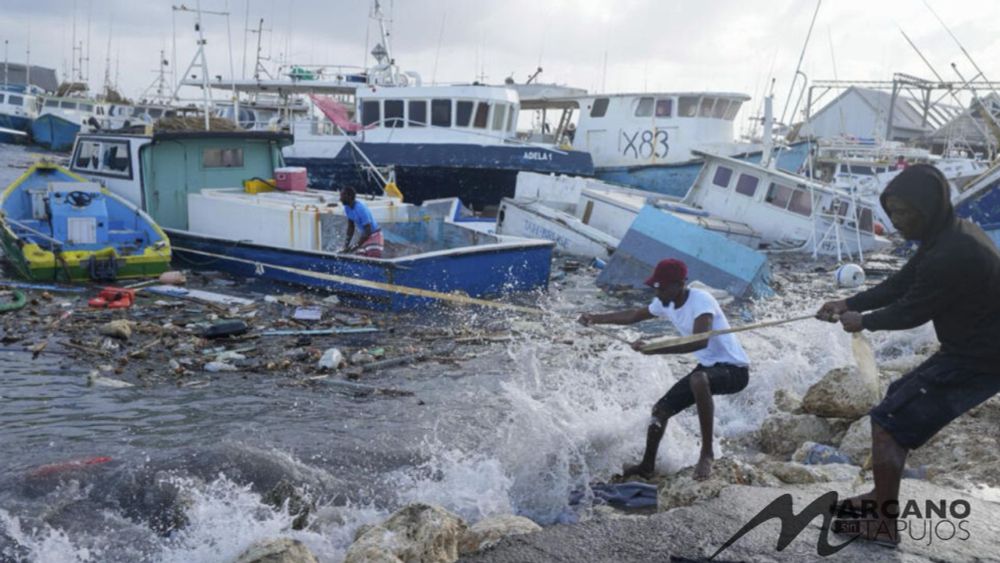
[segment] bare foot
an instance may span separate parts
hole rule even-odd
[[[699,459],[695,467],[693,478],[700,481],[709,478],[712,469],[713,459],[712,457],[701,456]]]
[[[635,477],[639,477],[647,480],[652,478],[654,473],[654,467],[641,464],[627,466],[622,473],[622,478]]]

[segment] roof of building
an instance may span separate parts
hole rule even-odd
[[[929,105],[925,121],[923,106],[921,102],[909,96],[906,92],[901,91],[897,93],[893,112],[893,129],[927,133],[935,130],[962,113],[963,108],[938,102]],[[874,112],[887,119],[892,101],[892,93],[885,91],[850,86],[809,118],[813,122],[823,114],[834,109],[850,95],[856,96]]]
[[[30,79],[32,84],[47,92],[55,92],[59,84],[55,69],[31,65]],[[26,65],[18,63],[8,63],[0,64],[0,84],[4,83],[22,85],[27,84],[27,78]]]

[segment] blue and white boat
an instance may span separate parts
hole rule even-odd
[[[72,171],[105,184],[112,191],[142,207],[170,236],[175,257],[184,265],[208,267],[250,277],[328,288],[363,304],[381,308],[402,309],[424,306],[454,293],[476,298],[547,287],[553,242],[491,235],[451,223],[450,217],[382,195],[363,198],[383,231],[386,249],[383,259],[340,254],[347,223],[336,192],[315,190],[295,191],[262,191],[243,186],[245,181],[274,178],[275,169],[285,164],[280,151],[293,140],[289,134],[261,132],[180,132],[149,135],[81,134],[71,159]]]
[[[37,116],[31,123],[31,134],[33,143],[54,151],[67,151],[72,148],[77,134],[81,131],[87,132],[93,129],[95,123],[99,123],[103,119],[106,110],[104,105],[92,99],[73,97],[41,97],[41,103]]]
[[[1000,247],[1000,164],[994,164],[985,172],[966,185],[964,190],[953,201],[957,215],[977,223]]]
[[[733,123],[743,104],[750,99],[746,94],[718,92],[660,92],[654,93],[594,94],[562,96],[522,96],[522,109],[542,112],[541,122],[547,125],[546,112],[561,112],[556,126],[532,137],[542,141],[569,142],[574,149],[588,152],[593,160],[596,177],[605,181],[678,198],[683,197],[700,173],[704,160],[692,151],[699,151],[750,161],[760,161],[763,148],[762,144],[734,141]],[[777,152],[777,167],[789,171],[798,171],[808,154],[809,145],[803,141]]]
[[[0,90],[0,129],[10,130],[10,132],[0,131],[0,142],[8,143],[26,140],[26,135],[30,128],[32,121],[37,114],[37,98],[35,94],[21,86],[8,85],[6,89]]]

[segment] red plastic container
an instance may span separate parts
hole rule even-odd
[[[276,186],[278,190],[289,191],[306,191],[308,182],[307,172],[304,167],[283,167],[274,169]]]

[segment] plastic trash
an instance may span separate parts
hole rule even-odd
[[[851,459],[845,454],[834,447],[818,443],[806,442],[794,455],[793,460],[806,465],[817,465],[839,463],[848,464],[852,463]]]
[[[202,335],[205,338],[217,338],[240,335],[245,333],[250,329],[246,322],[238,320],[227,320],[214,323],[205,330]]]
[[[319,367],[327,369],[336,369],[344,362],[344,357],[341,351],[337,348],[329,348],[322,355],[318,363]]]
[[[159,277],[159,283],[169,285],[183,285],[187,282],[186,277],[181,271],[169,271],[162,273]]]
[[[606,267],[607,263],[606,261],[595,257],[592,262],[592,264],[591,264],[594,268],[603,270]]]
[[[205,363],[204,368],[205,370],[210,372],[237,371],[238,368],[232,365],[225,362],[215,361]]]

